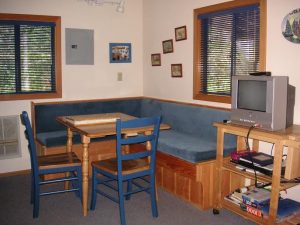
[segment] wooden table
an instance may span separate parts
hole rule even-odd
[[[72,151],[72,144],[73,132],[78,132],[81,136],[81,141],[83,146],[82,157],[82,192],[83,215],[87,217],[88,211],[88,182],[89,176],[88,172],[89,160],[89,144],[92,138],[96,138],[103,137],[111,135],[116,135],[116,119],[127,120],[135,119],[135,117],[121,113],[106,113],[102,114],[85,115],[71,116],[62,116],[57,118],[56,120],[67,127],[67,151],[70,152]],[[150,132],[154,129],[152,126],[135,129],[125,129],[123,134],[127,135],[139,133],[144,132]],[[168,129],[171,127],[166,124],[161,124],[160,129]],[[150,143],[147,143],[147,149],[151,148]]]

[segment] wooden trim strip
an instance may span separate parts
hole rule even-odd
[[[30,174],[31,172],[30,168],[29,170],[23,170],[10,172],[4,173],[0,173],[0,177],[8,177],[12,176],[23,175]]]
[[[219,107],[215,106],[211,106],[200,104],[185,102],[173,100],[156,98],[154,97],[139,96],[135,97],[131,97],[119,98],[99,99],[81,100],[65,101],[45,102],[31,102],[32,119],[34,118],[34,109],[36,105],[45,105],[50,104],[48,105],[57,104],[72,104],[77,103],[96,102],[103,102],[117,100],[122,100],[141,99],[147,99],[161,101],[170,103],[174,103],[191,106],[208,108],[221,110],[226,111],[230,111],[230,109],[228,108]],[[32,120],[32,124],[34,124],[34,121]]]
[[[48,105],[57,104],[71,104],[78,103],[95,102],[103,102],[117,100],[123,100],[140,99],[145,97],[139,96],[135,97],[125,97],[117,98],[99,99],[94,99],[78,100],[62,101],[44,102],[32,102],[34,108],[35,105],[45,105],[50,104]]]

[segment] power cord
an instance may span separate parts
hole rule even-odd
[[[253,171],[254,171],[255,187],[258,188],[260,188],[260,185],[258,185],[257,177],[257,173],[255,168],[254,163],[252,156],[250,147],[249,142],[249,137],[251,132],[254,128],[258,126],[259,125],[255,124],[253,125],[250,127],[249,127],[246,138],[246,148],[249,153],[249,155]]]

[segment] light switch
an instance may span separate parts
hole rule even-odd
[[[122,81],[123,80],[123,76],[122,72],[118,72],[117,75],[117,81]]]

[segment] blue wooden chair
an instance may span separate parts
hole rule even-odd
[[[91,210],[95,210],[97,194],[100,194],[119,204],[120,221],[122,225],[126,225],[125,217],[124,198],[128,200],[132,194],[144,191],[150,194],[152,213],[153,217],[157,217],[158,215],[156,199],[155,178],[156,154],[157,143],[161,118],[159,117],[155,117],[151,118],[143,118],[127,121],[117,120],[116,124],[117,142],[116,150],[117,152],[117,158],[110,159],[92,162],[92,185]],[[126,149],[131,144],[142,144],[142,148],[141,151],[130,153],[124,151],[124,145]],[[102,184],[112,189],[118,193],[115,196],[107,192],[100,188]],[[143,132],[143,128],[148,126],[154,127],[150,135]],[[151,143],[151,150],[147,149],[145,143]],[[134,133],[137,132],[136,135],[123,135],[131,131]],[[124,190],[123,183],[127,183],[127,191]],[[99,176],[100,173],[103,176]]]
[[[25,127],[25,135],[28,142],[28,146],[30,154],[31,164],[31,204],[33,204],[33,218],[37,218],[39,215],[39,202],[40,196],[44,196],[68,192],[76,192],[81,200],[82,192],[82,181],[81,162],[73,152],[68,153],[56,154],[44,156],[37,156],[36,149],[35,141],[33,135],[32,128],[28,116],[27,112],[23,111],[21,115],[21,119],[22,123]],[[42,185],[57,183],[58,182],[69,182],[72,184],[72,188],[68,189],[63,189],[45,192],[41,192],[40,187]],[[55,179],[44,180],[40,177],[43,175],[50,174],[54,174],[57,173],[65,173],[69,176]]]

